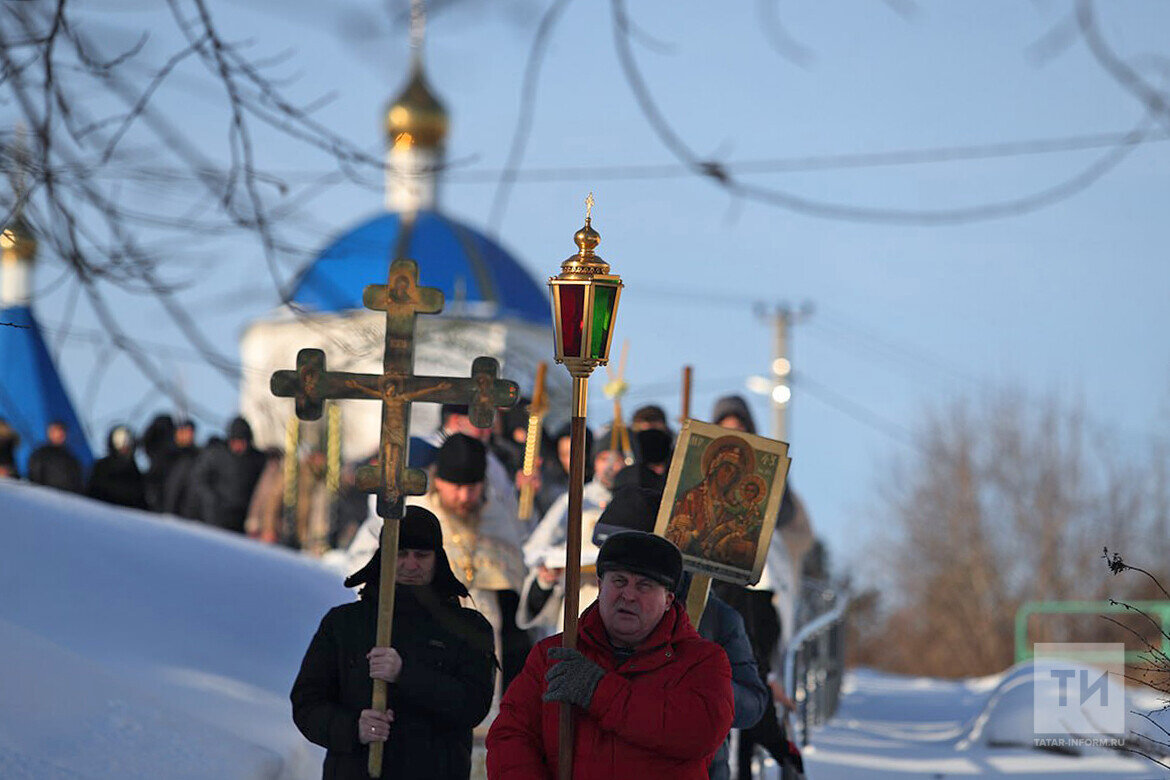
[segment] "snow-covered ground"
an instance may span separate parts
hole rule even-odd
[[[308,641],[327,608],[353,598],[337,571],[294,553],[181,520],[112,507],[25,484],[0,479],[0,779],[98,778],[267,778],[291,780],[320,778],[322,752],[303,739],[292,723],[287,695]],[[1156,778],[1170,775],[1145,760],[1107,751],[1071,756],[1024,747],[991,747],[989,736],[1015,733],[1016,703],[1030,701],[1029,695],[1011,695],[1012,672],[966,682],[901,677],[862,670],[847,675],[837,718],[815,731],[805,753],[809,780],[969,777],[987,775],[1021,778],[1094,777]],[[1153,710],[1157,700],[1135,700],[1136,709]]]
[[[0,479],[0,778],[320,778],[323,752],[306,742],[291,722],[288,694],[302,655],[322,615],[331,606],[353,598],[337,573],[298,555],[182,520],[109,507],[82,498]]]
[[[846,674],[838,713],[826,726],[812,731],[810,745],[803,749],[809,780],[929,778],[933,779],[992,776],[1049,780],[1065,777],[1122,778],[1167,778],[1170,774],[1146,759],[1105,749],[1087,749],[1083,755],[1070,755],[1030,747],[1031,689],[1017,686],[1031,672],[1020,668],[985,678],[952,681],[882,674],[867,669]],[[1133,707],[1147,712],[1158,706],[1156,700],[1138,695],[1132,699]],[[1005,740],[1019,745],[1000,745]]]

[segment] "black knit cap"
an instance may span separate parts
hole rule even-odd
[[[445,481],[457,484],[472,484],[484,481],[486,470],[486,447],[482,442],[464,434],[457,433],[450,435],[439,449],[436,459],[436,476]]]
[[[677,547],[667,539],[657,535],[640,531],[625,531],[609,536],[600,549],[597,561],[597,571],[600,577],[611,571],[624,571],[648,577],[660,583],[673,593],[682,574],[682,556]]]

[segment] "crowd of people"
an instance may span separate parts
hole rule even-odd
[[[676,544],[652,533],[663,497],[675,436],[660,406],[636,409],[629,424],[630,453],[612,425],[588,435],[578,644],[574,651],[561,647],[568,515],[569,427],[542,441],[541,467],[529,478],[521,471],[528,423],[522,408],[498,415],[494,430],[471,426],[466,407],[446,405],[433,435],[410,442],[410,465],[428,469],[428,493],[408,498],[400,533],[394,618],[392,648],[373,647],[382,520],[371,512],[343,553],[348,585],[362,587],[358,603],[339,606],[326,615],[305,656],[292,696],[294,719],[306,737],[328,750],[326,777],[365,777],[369,743],[383,742],[388,777],[468,777],[475,728],[484,739],[489,778],[551,778],[557,775],[559,708],[568,704],[575,714],[574,776],[715,777],[751,777],[753,750],[759,744],[783,766],[798,772],[800,756],[787,737],[784,714],[793,704],[778,678],[786,617],[791,620],[795,558],[779,531],[773,536],[763,588],[718,583],[695,626],[684,610],[691,580]],[[713,422],[730,429],[754,433],[754,421],[744,400],[733,396],[718,401]],[[518,518],[518,492],[527,486],[536,492],[534,520]],[[374,679],[390,683],[387,712],[370,709]],[[790,501],[782,505],[779,529],[794,517]],[[738,754],[730,756],[730,730],[740,730]]]
[[[26,477],[32,483],[83,495],[114,505],[175,515],[243,534],[255,491],[266,462],[265,455],[253,446],[252,429],[241,416],[230,421],[224,436],[212,435],[202,447],[196,444],[196,424],[189,420],[176,421],[166,414],[156,416],[138,437],[128,425],[113,425],[106,437],[107,454],[95,461],[87,473],[71,447],[64,422],[52,421],[46,426],[45,441],[33,450],[28,460],[26,476],[19,473],[13,456],[17,441],[9,426],[0,421],[0,476],[12,478]],[[139,461],[140,450],[147,466],[143,469]]]
[[[486,741],[489,778],[550,778],[556,775],[558,710],[565,703],[576,712],[575,776],[730,777],[729,731],[738,729],[737,777],[750,778],[753,746],[762,745],[783,767],[800,761],[786,734],[784,712],[793,705],[777,677],[800,561],[780,534],[793,515],[790,501],[783,502],[762,582],[751,588],[717,582],[697,626],[685,611],[690,580],[675,542],[653,534],[675,438],[663,409],[648,405],[634,411],[625,436],[611,426],[588,435],[578,649],[561,648],[565,582],[570,434],[567,426],[542,440],[537,474],[526,476],[522,468],[528,421],[523,407],[499,413],[491,430],[472,426],[466,406],[444,405],[436,431],[410,440],[409,465],[428,470],[427,494],[408,498],[400,532],[391,648],[375,647],[382,518],[375,515],[373,498],[356,491],[350,466],[331,495],[324,488],[324,454],[313,450],[300,459],[299,499],[290,515],[282,452],[256,450],[248,423],[239,417],[199,447],[194,423],[160,414],[137,439],[126,425],[108,432],[108,453],[85,475],[60,423],[52,423],[28,463],[28,480],[123,506],[175,515],[327,557],[359,592],[359,599],[329,611],[312,639],[292,692],[293,718],[305,737],[327,749],[325,777],[365,777],[369,743],[385,743],[386,777],[467,778],[475,728]],[[716,403],[712,422],[730,429],[754,432],[754,421],[744,399],[732,395]],[[385,713],[370,707],[373,679],[389,682],[389,706]],[[522,488],[535,491],[533,519],[520,520],[518,494]],[[0,422],[0,469],[15,478],[15,470]]]

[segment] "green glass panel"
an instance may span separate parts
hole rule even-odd
[[[597,359],[603,358],[612,322],[612,318],[616,288],[609,286],[597,285],[594,291],[595,300],[593,309],[592,334],[590,349],[590,357]]]

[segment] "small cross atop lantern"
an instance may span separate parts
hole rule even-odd
[[[594,202],[591,192],[586,201],[587,210],[585,225],[573,236],[579,251],[563,261],[560,275],[549,279],[555,331],[555,361],[566,366],[572,377],[572,402],[566,552],[563,647],[575,648],[577,643],[579,608],[583,493],[586,455],[585,450],[587,386],[589,376],[596,367],[607,364],[618,302],[623,285],[619,276],[609,273],[609,265],[593,252],[601,239],[591,225],[591,212]],[[572,775],[573,729],[571,705],[563,702],[560,709],[558,771],[559,780],[570,780]]]

